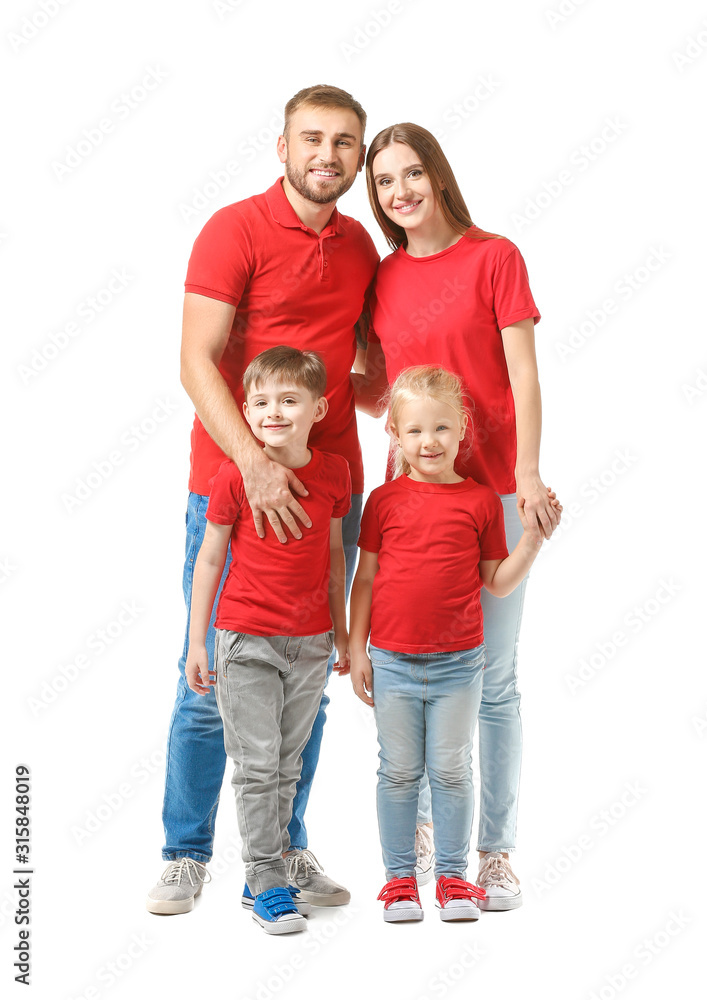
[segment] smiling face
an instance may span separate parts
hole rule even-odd
[[[413,149],[405,143],[394,142],[377,153],[372,164],[373,183],[381,209],[390,220],[410,233],[443,223],[443,216],[428,174]]]
[[[411,479],[426,482],[448,483],[461,481],[461,477],[454,472],[454,462],[458,454],[460,443],[464,438],[467,424],[467,415],[461,415],[449,404],[427,397],[422,397],[402,405],[397,416],[397,422],[391,425],[391,429],[402,450],[411,470],[409,474]]]
[[[286,179],[295,191],[304,198],[317,204],[329,204],[335,201],[351,187],[364,162],[365,148],[362,144],[362,127],[357,115],[353,110],[342,108],[321,108],[305,105],[294,112],[289,123],[288,135],[279,137],[277,150],[280,161],[285,164]]]
[[[327,411],[328,405],[325,397],[315,397],[307,388],[270,380],[251,386],[243,407],[244,415],[256,438],[265,444],[267,453],[272,449],[287,449],[288,454],[296,455],[307,448],[307,441],[312,425],[322,419]]]

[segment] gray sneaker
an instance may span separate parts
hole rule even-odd
[[[195,897],[199,895],[202,889],[203,883],[211,880],[211,876],[207,871],[205,865],[191,858],[184,858],[170,862],[163,872],[158,883],[150,891],[147,898],[147,910],[155,914],[174,914],[187,912],[193,909]]]
[[[294,851],[284,859],[287,865],[288,882],[300,889],[300,898],[305,901],[318,906],[332,906],[348,904],[350,900],[350,892],[330,879],[324,872],[321,866],[311,851],[305,849]]]
[[[434,871],[435,853],[433,835],[431,827],[425,823],[416,826],[415,847],[416,858],[415,875],[418,885],[425,885],[432,879]]]

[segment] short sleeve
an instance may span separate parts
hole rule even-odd
[[[252,241],[250,230],[237,205],[232,205],[217,211],[206,224],[195,241],[188,265],[184,290],[238,306],[250,276],[252,260]]]
[[[480,554],[480,560],[503,559],[508,556],[508,551],[506,541],[504,514],[502,503],[498,495],[489,490],[488,499],[484,506],[484,525],[479,536]]]
[[[519,250],[511,243],[511,251],[499,265],[492,278],[494,310],[499,330],[525,319],[532,318],[536,324],[541,317],[530,290],[528,275],[524,260]]]
[[[352,489],[350,471],[347,460],[341,456],[336,456],[337,460],[337,492],[336,499],[331,516],[335,518],[340,518],[348,514],[351,508],[351,499]]]
[[[242,488],[242,479],[239,471],[233,462],[227,460],[222,463],[217,473],[210,482],[210,495],[206,515],[206,519],[216,524],[231,525],[237,521],[245,498]]]
[[[377,499],[374,492],[368,499],[363,512],[358,543],[358,547],[367,551],[379,553],[381,546],[381,534],[378,513],[378,508]]]

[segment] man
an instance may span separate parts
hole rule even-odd
[[[272,530],[283,544],[295,545],[310,526],[305,488],[293,471],[270,461],[255,441],[242,417],[242,375],[253,356],[280,343],[318,352],[326,364],[328,412],[311,436],[313,446],[345,456],[350,465],[353,507],[343,522],[347,591],[354,571],[363,486],[363,472],[350,373],[356,350],[355,328],[379,259],[371,239],[359,223],[338,213],[335,201],[351,187],[364,164],[365,111],[347,92],[331,86],[314,86],[298,92],[286,105],[283,135],[278,138],[277,152],[286,174],[264,193],[217,211],[198,236],[188,265],[181,356],[181,379],[196,408],[192,439],[184,592],[189,612],[193,567],[203,536],[210,481],[226,456],[232,459],[241,472],[259,537]],[[221,721],[214,697],[201,697],[190,690],[183,676],[189,641],[185,638],[177,696],[169,730],[163,819],[166,837],[162,858],[170,862],[146,900],[150,912],[171,914],[190,911],[208,875],[206,865],[212,854],[214,823],[226,760]],[[303,817],[318,759],[328,698],[325,692],[305,752],[289,829],[288,876],[306,902],[336,906],[349,901],[350,893],[325,875],[308,846]],[[303,593],[300,614],[309,615],[311,598]],[[213,664],[213,617],[206,646]]]

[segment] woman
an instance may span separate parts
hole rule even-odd
[[[502,498],[509,552],[523,533],[516,507],[516,492],[538,540],[551,535],[560,518],[539,472],[541,405],[534,341],[534,324],[541,318],[531,295],[524,260],[512,242],[474,226],[449,164],[436,139],[422,127],[405,122],[380,131],[369,148],[366,165],[369,199],[377,220],[394,252],[380,263],[372,303],[365,376],[356,387],[360,398],[369,387],[369,413],[379,395],[383,371],[391,383],[403,368],[421,364],[438,365],[459,374],[474,405],[474,420],[456,464],[456,471],[494,489]],[[512,594],[500,600],[483,591],[482,603],[488,652],[479,720],[479,745],[481,792],[478,850],[480,857],[478,884],[487,891],[481,907],[500,911],[521,905],[521,891],[507,856],[514,849],[521,754],[521,729],[516,674],[516,649],[526,581]],[[429,839],[429,791],[426,785],[420,796],[419,834],[422,851]],[[431,858],[418,858],[419,882],[431,877]]]

